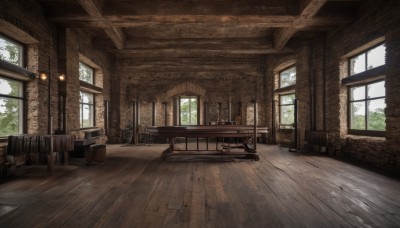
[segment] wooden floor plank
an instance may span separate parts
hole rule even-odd
[[[397,227],[400,222],[400,181],[360,167],[328,157],[288,152],[286,148],[259,144],[258,149],[261,161],[252,161],[233,158],[212,157],[214,158],[179,157],[166,161],[160,160],[160,154],[167,145],[145,146],[107,145],[107,160],[105,164],[96,164],[89,166],[81,159],[71,160],[71,166],[55,166],[54,173],[47,173],[44,166],[19,166],[16,177],[0,180],[0,227],[246,227]]]

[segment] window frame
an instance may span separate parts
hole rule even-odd
[[[19,82],[21,85],[21,97],[16,96],[12,96],[4,94],[0,94],[0,97],[5,98],[16,99],[22,102],[21,108],[23,109],[19,111],[19,112],[21,116],[19,118],[19,122],[23,125],[18,127],[20,131],[21,132],[15,133],[18,134],[24,134],[27,130],[27,111],[26,92],[26,85],[25,81],[20,80],[12,78],[10,78],[0,74],[0,78],[7,80],[10,80]],[[4,138],[8,137],[8,135],[6,136],[0,136],[0,139],[4,139]]]
[[[295,64],[291,65],[283,69],[278,72],[278,88],[286,88],[296,85],[297,81],[297,69]],[[294,84],[289,85],[282,87],[281,84],[281,73],[290,69],[293,68],[294,68],[296,73],[296,79]]]
[[[293,124],[283,124],[282,121],[282,106],[293,106],[293,111],[295,107],[295,105],[296,93],[288,93],[286,94],[279,94],[279,129],[284,130],[290,129],[290,130],[295,128],[291,125]],[[294,95],[293,103],[289,104],[282,104],[282,99],[280,99],[284,96],[288,96],[290,95]],[[294,116],[294,113],[293,114]]]
[[[79,76],[79,80],[82,82],[87,83],[91,85],[95,85],[95,69],[89,65],[83,62],[84,61],[79,61],[78,67],[78,71],[81,64],[86,68],[90,69],[91,71],[91,82],[86,82],[88,81],[81,80],[80,73]]]
[[[362,74],[368,71],[375,69],[379,67],[387,65],[385,60],[385,64],[369,69],[368,68],[368,57],[367,52],[379,46],[384,45],[385,45],[385,42],[381,42],[379,43],[374,45],[366,49],[348,57],[348,62],[347,60],[348,66],[348,77],[351,77],[357,75]],[[364,64],[365,70],[361,72],[353,74],[351,74],[351,60],[357,56],[362,55],[360,54],[365,54],[365,62]],[[385,53],[386,55],[386,50]]]
[[[369,130],[367,129],[368,125],[368,101],[382,99],[386,99],[386,89],[385,92],[385,96],[370,98],[368,98],[368,92],[367,87],[368,85],[380,82],[385,82],[386,84],[386,80],[379,79],[377,80],[360,83],[348,86],[348,93],[347,106],[348,110],[347,115],[347,119],[348,133],[351,134],[356,135],[373,136],[380,137],[384,137],[386,133],[386,129],[382,131],[373,130]],[[351,126],[351,104],[354,102],[364,102],[365,106],[365,115],[364,120],[365,124],[365,128],[364,130],[356,129],[352,129]],[[351,89],[355,87],[364,87],[365,94],[365,98],[364,99],[352,101],[351,98]],[[386,126],[386,121],[385,124]]]
[[[196,115],[197,113],[196,124],[194,125],[198,125],[199,121],[199,96],[193,95],[181,95],[183,96],[179,96],[179,125],[182,126],[190,126],[194,124],[182,124],[181,107],[181,100],[185,98],[189,98],[189,112],[190,113],[192,105],[190,105],[191,104],[191,100],[192,98],[196,99]],[[189,123],[191,122],[191,114],[190,116]]]
[[[87,129],[94,128],[96,125],[96,121],[95,103],[96,105],[95,98],[95,94],[88,92],[80,90],[79,108],[80,122],[80,129]],[[83,126],[83,106],[85,105],[89,105],[92,109],[93,116],[92,117],[92,126],[86,127]],[[81,99],[81,93],[90,94],[93,98],[92,97],[93,103],[85,103],[84,104],[83,99]],[[81,117],[82,115],[82,119]]]
[[[96,69],[90,65],[81,60],[79,60],[78,68],[78,72],[81,65],[91,71],[91,82],[86,82],[88,81],[81,80],[81,76],[79,72],[79,76],[80,85],[79,96],[80,96],[79,103],[79,107],[80,125],[80,129],[87,129],[96,128],[96,93],[101,91],[97,91],[97,87],[95,87],[95,78],[96,72],[95,74]],[[84,105],[88,105],[91,107],[92,113],[92,117],[91,115],[92,121],[91,126],[83,126],[83,109]],[[93,103],[85,103],[81,102],[81,93],[84,93],[92,96],[93,99]]]
[[[2,39],[14,44],[18,46],[19,52],[18,54],[19,58],[19,63],[17,64],[15,64],[6,60],[2,60],[2,61],[6,61],[8,63],[13,64],[22,68],[23,68],[25,61],[24,55],[25,51],[25,46],[24,44],[17,41],[4,35],[0,33],[0,39]]]

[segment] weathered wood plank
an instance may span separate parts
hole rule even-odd
[[[20,167],[16,177],[3,181],[0,185],[0,227],[109,227],[113,226],[140,227],[366,227],[396,227],[400,222],[400,181],[328,157],[318,156],[304,156],[298,153],[291,153],[277,146],[268,146],[260,144],[257,149],[261,160],[257,162],[237,160],[231,162],[180,157],[168,162],[160,161],[159,156],[165,145],[114,147],[108,150],[107,161],[104,165],[90,166],[74,163],[68,167],[55,167],[55,172],[51,175],[45,172],[45,167]]]

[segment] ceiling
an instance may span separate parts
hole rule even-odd
[[[245,57],[258,56],[264,54],[279,54],[293,51],[292,45],[298,39],[311,37],[349,24],[353,21],[362,0],[37,0],[43,8],[45,16],[49,21],[62,26],[78,28],[85,28],[92,37],[93,43],[103,49],[113,53],[121,60],[141,57],[158,59],[166,56],[194,58],[204,58],[212,56],[237,57]]]

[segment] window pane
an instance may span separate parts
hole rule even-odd
[[[15,42],[13,42],[0,36],[0,59],[19,66],[22,66],[22,46],[19,44]]]
[[[0,94],[18,97],[23,97],[23,83],[19,81],[3,78],[0,77]]]
[[[181,98],[180,103],[181,120],[181,124],[184,125],[189,125],[190,123],[190,117],[189,108],[190,110],[189,99],[187,98]]]
[[[85,64],[81,62],[79,62],[79,78],[80,80],[88,83],[93,84],[93,69]]]
[[[353,129],[361,130],[365,130],[365,116],[366,118],[365,111],[365,102],[363,101],[361,102],[352,102],[350,106],[350,112],[351,124],[350,128]]]
[[[352,75],[366,71],[365,70],[365,61],[366,61],[365,57],[365,53],[363,53],[359,55],[350,59],[350,75]]]
[[[81,128],[93,127],[94,125],[94,95],[90,93],[82,92],[80,92],[80,118]]]
[[[292,67],[288,69],[281,72],[280,73],[280,88],[288,86],[293,85],[296,83],[296,68],[294,67]]]
[[[369,50],[367,53],[367,59],[368,63],[367,64],[367,68],[368,70],[385,64],[385,57],[386,49],[384,44],[378,46],[373,49]]]
[[[295,94],[291,94],[287,95],[284,95],[280,96],[280,104],[283,105],[290,104],[294,104]]]
[[[197,123],[197,98],[191,98],[190,102],[191,104],[190,122],[191,125],[196,125]]]
[[[368,92],[368,98],[383,97],[385,96],[385,81],[381,81],[376,83],[370,84],[367,86]]]
[[[197,97],[183,97],[181,98],[180,99],[180,121],[181,125],[196,125],[197,123]]]
[[[353,101],[357,100],[361,100],[365,99],[365,86],[361,86],[359,87],[352,87],[350,90],[350,100]]]
[[[289,105],[285,106],[281,106],[281,124],[293,124],[294,122],[294,105]]]
[[[95,103],[93,101],[93,96],[94,98],[93,94],[88,93],[84,92],[80,92],[80,97],[81,95],[80,100],[81,98],[80,102],[82,103],[91,104]]]
[[[81,118],[82,118],[81,120],[82,126],[83,128],[92,127],[94,126],[93,122],[93,106],[91,105],[86,105],[84,104],[80,107],[82,107]]]
[[[385,113],[384,111],[386,107],[385,100],[385,99],[381,98],[383,99],[379,99],[368,101],[368,126],[367,130],[385,131],[386,127],[385,120]]]
[[[23,132],[23,100],[19,99],[8,98],[0,97],[0,137],[2,137],[14,134],[22,134]]]

